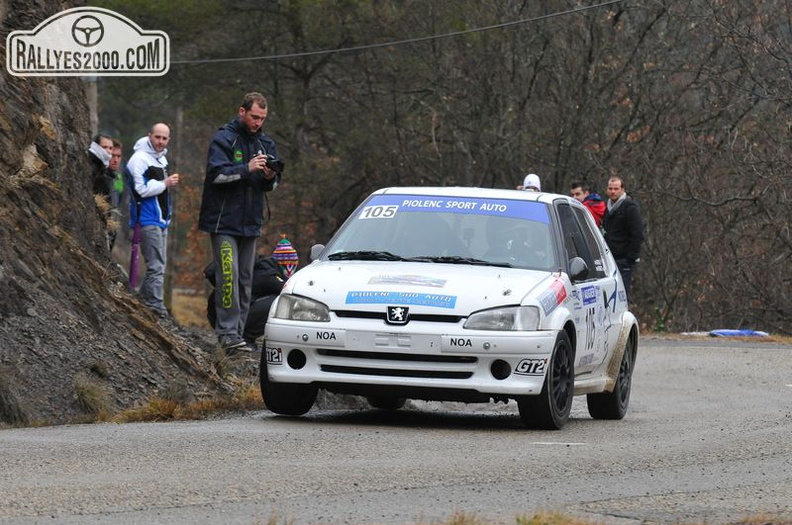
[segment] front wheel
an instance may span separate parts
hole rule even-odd
[[[268,377],[266,359],[266,352],[262,352],[260,368],[260,386],[263,400],[267,408],[276,414],[298,416],[307,413],[315,402],[319,389],[313,385],[283,383],[271,382]]]
[[[637,347],[634,336],[630,336],[627,341],[621,361],[616,381],[613,391],[587,395],[587,405],[590,416],[595,419],[610,420],[620,420],[626,415],[628,409],[631,389],[631,378],[634,369]]]
[[[562,428],[568,420],[572,406],[574,387],[574,355],[567,332],[561,331],[558,335],[550,360],[541,393],[537,395],[522,396],[517,399],[518,407],[522,421],[530,428],[550,430],[557,430]]]

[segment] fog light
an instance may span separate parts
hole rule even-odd
[[[511,368],[509,364],[505,361],[499,359],[492,362],[490,369],[492,375],[495,379],[502,380],[508,378],[511,374]]]
[[[302,351],[297,349],[292,349],[289,353],[287,357],[287,362],[289,366],[293,369],[298,370],[302,368],[306,365],[307,360],[306,356]]]

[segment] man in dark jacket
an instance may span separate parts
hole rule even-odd
[[[608,210],[603,219],[604,237],[615,259],[623,280],[625,291],[629,297],[632,277],[640,255],[640,249],[643,239],[643,220],[637,203],[626,194],[622,179],[618,177],[611,177],[608,182],[607,191],[609,199],[607,206]]]
[[[266,199],[265,192],[273,190],[280,181],[282,168],[274,140],[260,130],[267,115],[267,100],[259,93],[250,93],[245,96],[235,119],[227,123],[216,132],[209,147],[199,220],[199,230],[210,233],[211,237],[217,287],[215,293],[216,325],[215,330],[221,347],[228,352],[248,349],[243,335],[249,309],[257,240],[261,232]]]

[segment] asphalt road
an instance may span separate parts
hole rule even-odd
[[[230,523],[436,523],[449,520],[457,511],[489,523],[511,523],[540,511],[560,511],[601,523],[732,523],[748,516],[792,522],[792,346],[707,339],[694,341],[641,340],[629,414],[623,421],[596,421],[589,418],[583,397],[575,398],[571,422],[560,432],[524,430],[514,405],[476,405],[420,403],[407,410],[391,413],[372,410],[319,410],[300,418],[285,418],[262,412],[212,421],[138,424],[107,424],[0,430],[0,523],[89,524]]]

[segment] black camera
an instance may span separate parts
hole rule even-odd
[[[281,174],[284,168],[284,164],[282,160],[276,159],[271,155],[267,155],[266,162],[266,167],[276,172],[276,173]]]

